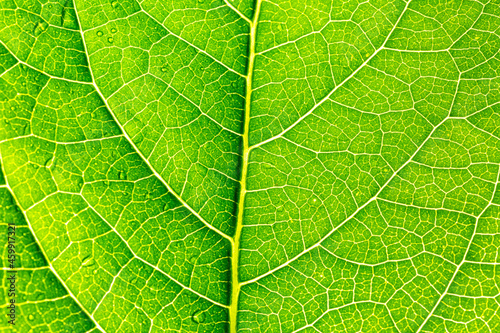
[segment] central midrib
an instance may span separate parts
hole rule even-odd
[[[229,326],[230,324],[230,333],[237,333],[237,324],[238,304],[241,287],[239,279],[239,261],[240,241],[243,223],[244,206],[246,191],[246,185],[249,155],[249,127],[252,89],[252,83],[255,55],[255,45],[258,19],[260,11],[261,0],[257,0],[254,12],[253,18],[250,24],[250,42],[249,49],[248,66],[246,78],[246,90],[245,99],[244,118],[243,145],[241,171],[240,190],[238,199],[237,222],[232,244],[231,263],[231,292]]]

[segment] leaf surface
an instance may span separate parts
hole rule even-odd
[[[15,332],[90,332],[494,332],[500,329],[498,263],[500,224],[499,164],[500,160],[500,2],[481,0],[419,1],[234,0],[140,0],[55,0],[25,2],[3,1],[0,5],[0,151],[2,171],[0,190],[2,228],[7,231],[7,223],[17,223],[18,321]],[[7,286],[8,252],[4,246],[2,278]],[[10,299],[4,297],[1,304],[5,310]],[[12,329],[3,321],[2,330]]]

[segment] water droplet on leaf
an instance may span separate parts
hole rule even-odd
[[[93,256],[90,255],[86,257],[82,260],[82,267],[89,267],[95,265],[95,258],[94,260]]]
[[[195,264],[197,259],[197,257],[195,256],[193,256],[189,258],[189,262],[192,264]]]
[[[99,37],[103,36],[103,32],[101,31],[97,31],[96,35]]]
[[[43,33],[44,32],[45,32],[48,26],[48,23],[44,22],[40,22],[36,24],[34,30],[34,35],[37,37]]]
[[[111,33],[116,33],[117,31],[117,29],[116,28],[112,28],[111,31]]]
[[[195,311],[192,315],[192,320],[196,323],[203,323],[205,321],[206,317],[206,315],[204,311],[198,310],[199,311]]]
[[[111,43],[115,40],[111,37],[109,37],[108,40],[109,43]]]
[[[119,5],[118,1],[112,1],[111,4],[112,7],[115,8]]]
[[[35,319],[34,315],[30,314],[29,316],[28,314],[28,320],[33,321]]]
[[[166,66],[162,67],[161,70],[162,72],[166,72],[168,70]]]
[[[126,173],[123,171],[119,171],[118,174],[118,178],[121,180],[125,180],[126,178]]]
[[[81,191],[84,185],[84,183],[83,178],[82,178],[78,179],[78,180],[76,184],[78,191]],[[54,165],[54,170],[56,167],[56,165]]]

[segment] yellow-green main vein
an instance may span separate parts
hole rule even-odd
[[[255,46],[258,20],[260,11],[261,0],[256,0],[256,5],[253,18],[250,25],[250,37],[248,66],[246,78],[246,89],[244,115],[244,127],[242,145],[243,143],[241,168],[240,191],[238,201],[238,211],[236,228],[233,240],[231,258],[231,289],[230,312],[230,333],[237,333],[237,325],[238,303],[240,294],[239,267],[239,263],[240,241],[243,223],[244,206],[246,191],[246,185],[249,156],[249,128],[252,86],[253,73],[255,56]]]

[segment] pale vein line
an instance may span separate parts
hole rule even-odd
[[[82,194],[79,194],[81,198],[85,201],[89,208],[93,210],[123,242],[127,248],[133,255],[134,258],[136,258],[147,265],[160,272],[183,288],[210,302],[217,305],[222,307],[227,308],[228,306],[211,299],[204,295],[192,289],[170,275],[158,267],[150,263],[136,254],[135,252],[128,243],[112,224],[107,221],[87,200]],[[124,266],[128,265],[130,261],[124,265]],[[116,278],[119,273],[114,277]]]
[[[39,304],[52,302],[56,302],[60,300],[68,299],[72,299],[70,295],[65,295],[60,297],[41,299],[43,300],[30,301],[28,300],[24,302],[16,302],[15,305],[18,306],[30,304]],[[2,306],[2,308],[6,308],[7,306],[7,304],[6,304]]]
[[[361,206],[353,213],[349,216],[341,223],[336,227],[329,232],[317,242],[317,243],[295,256],[291,259],[269,271],[255,278],[241,283],[243,285],[249,284],[257,281],[264,277],[269,275],[282,268],[285,267],[297,259],[304,254],[317,247],[327,238],[341,227],[348,221],[369,204],[376,199],[385,188],[397,175],[401,170],[409,164],[424,145],[431,139],[433,134],[442,124],[448,120],[448,117],[445,117],[441,122],[434,127],[427,137],[408,160],[384,183],[374,196]],[[457,84],[457,91],[458,89],[458,82]]]
[[[474,228],[474,229],[463,257],[461,262],[457,267],[446,288],[425,319],[416,332],[416,333],[420,332],[427,322],[432,316],[434,312],[448,292],[448,291],[452,284],[456,276],[460,270],[462,266],[466,261],[467,256],[477,231],[477,227],[479,223],[479,219],[481,216],[492,203],[493,199],[494,199],[496,190],[498,189],[498,185],[500,180],[500,167],[497,174],[497,183],[495,188],[492,192],[492,194],[489,202],[481,212],[476,218],[476,222]],[[458,86],[456,91],[455,98],[458,94]],[[452,108],[454,103],[452,103],[450,110],[450,114]]]
[[[105,300],[109,293],[111,293],[111,292],[116,281],[120,276],[120,275],[123,271],[130,263],[133,259],[134,258],[130,258],[129,261],[122,266],[119,271],[114,277],[113,275],[113,279],[108,289],[104,294],[101,299],[96,306],[93,312],[91,313],[95,314],[101,305],[104,300]]]
[[[176,193],[157,171],[151,164],[149,161],[139,149],[122,126],[116,117],[109,105],[107,101],[104,97],[101,92],[98,88],[95,82],[94,75],[92,70],[89,65],[89,69],[92,79],[91,83],[105,104],[109,111],[109,112],[127,140],[134,148],[136,152],[143,160],[154,174],[162,183],[187,209],[210,229],[231,242],[232,245],[233,241],[232,238],[227,235],[216,228],[209,223],[196,212],[180,195]],[[84,35],[80,29],[80,32],[84,46],[86,56],[87,55],[87,51],[85,39]],[[76,17],[79,24],[80,24],[78,11],[77,11],[75,6]]]
[[[491,2],[489,1],[488,1],[485,3],[484,4],[478,1],[473,1],[481,5],[482,7],[481,11],[477,17],[474,21],[470,26],[463,34],[456,38],[455,42],[454,42],[445,50],[451,50],[455,44],[459,42],[468,32],[472,30],[476,30],[474,27],[482,16],[483,16],[486,5],[487,5]],[[452,38],[449,35],[450,39]]]
[[[467,263],[466,258],[472,244],[477,231],[477,227],[479,223],[479,220],[481,216],[492,203],[493,199],[494,199],[496,190],[498,189],[498,185],[500,180],[500,168],[497,174],[497,182],[495,190],[492,193],[491,198],[489,202],[482,211],[476,218],[476,221],[473,232],[470,239],[462,260],[457,267],[446,288],[436,303],[416,332],[416,333],[420,332],[427,322],[432,316],[437,308],[440,304],[443,299],[448,293],[448,291],[454,281],[455,278],[458,273],[463,265],[463,264]]]
[[[391,30],[388,34],[385,40],[381,46],[370,56],[355,70],[345,79],[341,82],[335,87],[321,100],[317,103],[307,112],[296,120],[294,123],[278,134],[272,137],[250,147],[249,149],[253,149],[279,138],[293,128],[304,119],[317,109],[320,105],[329,100],[332,95],[348,81],[353,77],[361,70],[362,70],[369,61],[377,55],[380,51],[384,49],[385,45],[396,28],[412,0],[409,0],[398,19]]]
[[[255,51],[257,28],[262,0],[256,0],[255,5],[255,9],[250,27],[250,33],[248,65],[248,73],[246,76],[246,85],[243,134],[242,147],[242,163],[240,182],[240,188],[237,209],[238,207],[236,227],[234,234],[234,239],[231,250],[231,290],[229,316],[229,331],[232,333],[237,333],[238,329],[238,316],[239,308],[238,308],[241,290],[241,287],[239,274],[240,242],[243,226],[245,202],[247,176],[247,172],[249,163],[249,129],[253,75],[254,71]]]
[[[59,275],[48,258],[42,246],[39,246],[41,252],[49,266],[50,269],[68,293],[73,299],[84,313],[89,317],[97,328],[104,332],[106,332],[99,324],[94,318],[80,302],[78,299],[64,282],[64,281]],[[17,206],[22,213],[26,221],[31,233],[35,240],[37,244],[41,244],[41,243],[34,231],[25,211],[21,207],[9,184],[7,177],[5,175],[5,185],[9,190],[14,201]],[[3,157],[0,153],[0,172],[3,172],[4,176],[6,173],[4,167]]]
[[[243,135],[230,129],[226,127],[212,117],[207,113],[211,110],[205,111],[203,110],[200,105],[199,105],[178,90],[172,85],[163,79],[149,72],[141,75],[126,83],[115,91],[110,95],[109,94],[108,100],[121,93],[123,89],[127,87],[131,89],[130,86],[136,82],[149,76],[154,78],[164,83],[169,88],[173,90],[180,97],[187,101],[189,104],[193,105],[196,109],[200,111],[201,115],[205,116],[222,129],[231,133],[238,136],[242,136]],[[150,103],[148,103],[144,108],[139,111],[136,115],[138,115],[148,107]],[[160,99],[164,96],[167,91],[167,88],[162,95],[158,98]],[[134,118],[132,118],[125,123],[126,124]],[[183,126],[190,125],[193,121],[190,122],[190,123]]]
[[[84,85],[91,85],[91,82],[80,81],[76,80],[69,79],[62,77],[55,76],[46,72],[42,69],[39,69],[19,59],[11,50],[1,39],[0,41],[0,45],[4,46],[9,53],[9,55],[13,56],[19,64],[15,64],[4,72],[2,76],[12,69],[16,67],[16,65],[22,64],[23,65],[48,77],[52,79],[53,79]]]
[[[152,19],[158,24],[162,26],[168,33],[189,45],[210,58],[214,61],[225,67],[225,68],[241,77],[245,76],[241,73],[237,72],[236,70],[225,64],[220,60],[219,60],[206,51],[191,43],[180,36],[174,33],[169,29],[166,26],[166,25],[160,22],[154,17],[145,10],[143,9],[141,4],[138,5],[141,7],[142,12]]]

